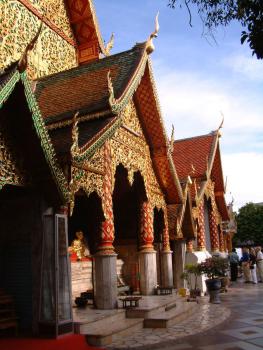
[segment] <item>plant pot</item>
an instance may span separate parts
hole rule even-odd
[[[221,287],[221,280],[219,279],[208,279],[204,282],[206,282],[207,290],[209,294],[210,298],[209,302],[212,303],[217,304],[221,303],[219,295]]]

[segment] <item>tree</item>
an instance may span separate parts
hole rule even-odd
[[[236,216],[237,222],[237,232],[234,238],[234,244],[239,244],[245,243],[249,241],[253,244],[258,245],[263,245],[263,205],[257,205],[253,203],[249,203],[244,206],[240,208],[237,217]]]
[[[174,9],[177,5],[182,6],[182,2],[187,7],[189,14],[189,22],[191,26],[191,15],[190,4],[197,6],[197,11],[205,26],[212,33],[213,29],[221,25],[226,26],[231,22],[236,20],[241,23],[241,24],[244,29],[241,33],[241,45],[247,41],[252,51],[252,55],[256,55],[258,59],[263,59],[263,0],[169,0],[169,6]]]

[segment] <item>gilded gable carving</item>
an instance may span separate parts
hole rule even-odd
[[[137,114],[136,109],[133,102],[130,102],[121,116],[123,127],[119,127],[110,141],[112,152],[112,168],[113,174],[115,174],[116,167],[121,163],[128,171],[128,178],[131,185],[133,182],[133,174],[139,170],[143,177],[147,196],[153,207],[161,208],[165,206],[165,201],[154,172],[149,147],[145,139]],[[114,181],[114,175],[112,180]]]
[[[23,171],[23,165],[20,157],[16,157],[11,143],[6,137],[3,132],[0,131],[0,188],[6,184],[20,185],[24,185],[28,181],[25,171]]]
[[[7,67],[13,62],[19,60],[27,44],[37,31],[40,25],[40,20],[22,4],[16,0],[2,0],[0,3],[0,11],[1,15],[0,22],[0,26],[1,30],[0,35],[1,39],[0,56],[0,69]],[[77,64],[75,48],[55,32],[48,27],[47,25],[43,24],[42,30],[33,50],[29,54],[28,74],[31,79],[35,79],[39,77],[54,73],[74,67]],[[45,6],[55,6],[54,1],[47,1]],[[64,16],[64,25],[58,25],[62,28],[67,27]],[[55,16],[54,11],[51,16]]]
[[[121,164],[128,170],[128,179],[131,186],[134,180],[134,173],[140,171],[143,178],[147,196],[152,206],[152,207],[165,208],[165,202],[164,197],[157,180],[154,172],[149,147],[146,141],[141,127],[139,121],[134,104],[131,102],[120,117],[122,118],[122,126],[119,127],[109,141],[111,150],[112,190],[114,190],[115,174],[117,166]],[[71,205],[73,209],[74,201],[74,195],[81,187],[88,195],[95,191],[102,199],[104,194],[103,189],[103,182],[105,169],[104,158],[104,146],[95,152],[91,159],[82,162],[82,163],[72,167],[72,174],[70,186],[71,192]]]
[[[73,34],[70,25],[68,17],[65,6],[65,2],[62,0],[29,0],[32,4],[39,12],[44,14],[46,18],[56,25],[62,32],[66,34],[69,38],[73,39]]]
[[[74,198],[75,194],[78,190],[83,189],[88,197],[92,192],[96,192],[100,198],[103,198],[103,190],[104,168],[104,147],[100,147],[102,148],[98,149],[89,161],[85,161],[81,164],[81,168],[73,165],[71,168],[70,196],[70,200],[71,214],[74,207]]]

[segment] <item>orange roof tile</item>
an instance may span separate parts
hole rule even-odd
[[[180,179],[184,179],[189,176],[196,178],[201,178],[205,176],[207,170],[207,166],[211,153],[213,149],[213,144],[215,140],[216,135],[213,133],[209,134],[175,141],[173,151],[173,158],[177,171],[178,175]]]

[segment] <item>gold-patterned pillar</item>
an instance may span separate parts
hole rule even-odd
[[[151,205],[148,201],[142,202],[141,209],[140,243],[139,262],[140,288],[143,295],[151,295],[155,293],[155,289],[157,284],[157,275],[156,256],[156,252],[153,246],[154,237],[153,224],[153,209]]]
[[[218,252],[219,250],[219,238],[215,212],[213,208],[210,208],[209,213],[209,224],[210,232],[211,248],[212,252]]]
[[[98,250],[94,257],[95,263],[95,303],[98,309],[113,309],[117,307],[117,275],[116,264],[117,254],[115,254],[113,245],[114,237],[114,224],[113,213],[112,190],[112,177],[111,154],[110,143],[107,141],[104,146],[104,170],[103,193],[102,203],[105,219],[102,223],[101,228],[101,235]]]
[[[154,250],[153,245],[154,238],[153,221],[153,210],[151,204],[147,201],[146,201],[142,203],[141,207],[141,211],[140,236],[140,251],[152,251]]]
[[[197,250],[202,251],[206,249],[205,236],[205,229],[204,210],[204,200],[203,200],[199,203],[198,210],[198,223],[197,242]]]
[[[219,248],[220,252],[225,252],[225,244],[224,235],[221,225],[219,225]]]
[[[104,146],[104,171],[103,190],[103,194],[102,203],[105,219],[101,225],[101,239],[99,245],[98,250],[100,254],[114,254],[114,249],[113,245],[114,237],[114,218],[113,213],[112,190],[112,173],[111,154],[110,143],[107,141]]]
[[[169,230],[168,223],[167,211],[166,208],[162,211],[164,211],[164,227],[162,236],[163,238],[163,245],[162,249],[164,253],[165,251],[169,252],[171,251],[170,244]]]

